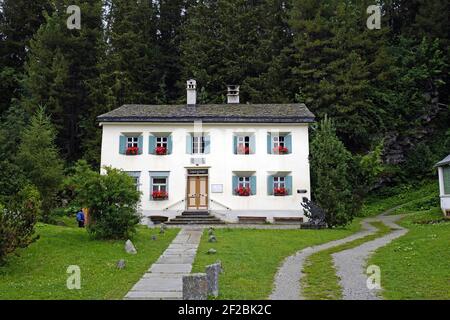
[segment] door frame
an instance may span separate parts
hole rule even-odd
[[[185,198],[186,202],[185,209],[187,211],[202,211],[209,210],[209,206],[210,198],[209,193],[210,189],[209,184],[209,167],[186,167],[186,181]],[[188,194],[189,190],[189,178],[191,177],[206,177],[206,194],[207,192],[206,201],[206,205],[205,209],[197,207],[190,207],[189,204]],[[206,173],[191,173],[188,171],[196,169],[197,170],[206,170]]]

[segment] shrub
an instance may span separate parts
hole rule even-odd
[[[137,205],[140,199],[141,192],[137,191],[132,178],[122,171],[109,167],[105,167],[105,174],[103,175],[92,170],[85,161],[79,161],[74,169],[74,173],[66,180],[66,187],[72,190],[74,197],[74,201],[78,207],[85,207],[89,209],[90,222],[87,226],[87,230],[93,238],[110,239],[126,239],[131,237],[135,232],[136,226],[140,220],[140,216],[137,210]]]
[[[0,264],[4,263],[7,256],[12,253],[18,248],[25,248],[39,237],[34,236],[34,227],[41,209],[41,200],[40,195],[36,187],[29,185],[27,185],[15,196],[10,207],[6,208],[0,204]]]

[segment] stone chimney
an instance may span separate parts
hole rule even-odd
[[[191,79],[187,81],[187,105],[196,105],[196,80],[192,79]]]
[[[239,86],[237,85],[228,85],[227,87],[228,91],[227,96],[227,103],[230,104],[239,104]]]

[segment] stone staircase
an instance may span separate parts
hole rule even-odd
[[[225,224],[225,222],[216,217],[212,215],[207,211],[185,211],[180,215],[179,215],[174,218],[169,220],[166,224],[171,225],[199,225],[220,224]]]

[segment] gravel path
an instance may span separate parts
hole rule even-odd
[[[381,299],[379,295],[380,289],[368,289],[366,283],[369,275],[366,272],[367,262],[368,258],[372,255],[375,250],[388,244],[393,240],[406,234],[408,230],[394,223],[402,217],[402,215],[392,216],[386,216],[387,212],[377,218],[394,230],[390,233],[384,236],[365,243],[357,247],[332,254],[333,259],[337,272],[337,274],[340,279],[340,284],[343,289],[343,300],[374,300]],[[382,281],[382,269],[381,271],[381,283]]]
[[[276,274],[275,277],[274,289],[269,297],[272,300],[301,300],[305,299],[301,295],[300,281],[303,274],[302,273],[303,265],[307,258],[314,253],[350,242],[372,234],[376,233],[377,228],[373,227],[369,222],[377,220],[373,218],[367,218],[362,221],[362,225],[363,231],[360,231],[348,237],[311,247],[309,247],[299,251],[295,254],[286,258]]]

